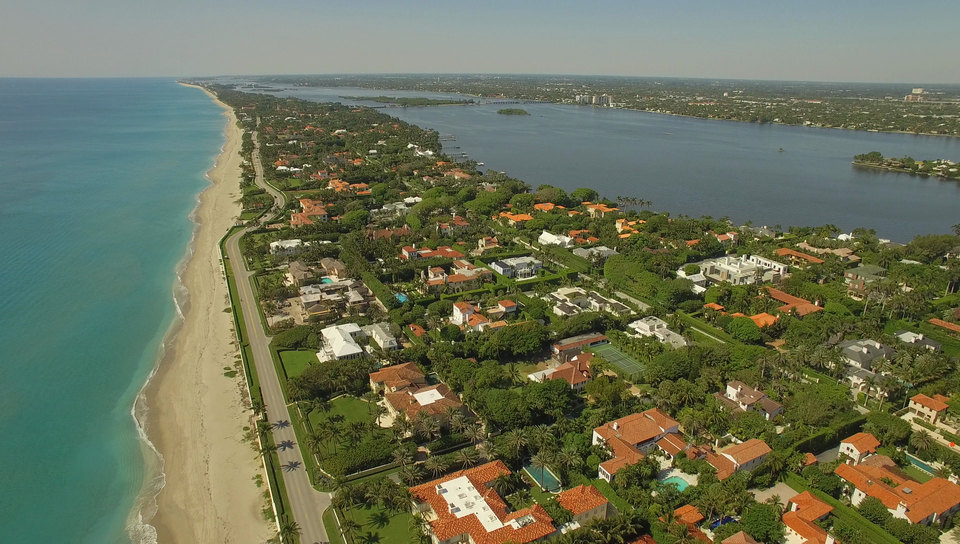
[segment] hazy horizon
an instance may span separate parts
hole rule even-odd
[[[960,10],[954,1],[928,0],[907,5],[893,0],[858,1],[839,4],[817,0],[798,5],[777,5],[753,0],[717,4],[698,0],[670,4],[601,0],[592,3],[534,0],[518,4],[502,0],[460,5],[433,0],[401,4],[376,0],[350,5],[313,0],[279,0],[269,4],[248,0],[178,0],[149,4],[102,0],[79,3],[63,0],[37,0],[7,7],[0,23],[0,77],[194,77],[223,75],[370,74],[444,74],[559,75],[859,83],[959,84],[960,71],[951,68],[950,52],[960,50],[960,38],[951,24]]]

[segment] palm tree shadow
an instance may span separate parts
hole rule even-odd
[[[288,463],[281,466],[284,472],[291,472],[300,468],[302,462],[298,461],[292,461]]]
[[[285,451],[288,449],[293,449],[294,447],[294,442],[291,440],[283,440],[285,441],[281,441],[278,445],[278,449],[281,451]]]
[[[275,429],[287,428],[291,426],[291,424],[289,420],[279,420],[271,425]]]

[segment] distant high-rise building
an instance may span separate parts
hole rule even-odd
[[[924,93],[924,89],[922,88],[913,88],[912,90],[912,94],[922,94]]]

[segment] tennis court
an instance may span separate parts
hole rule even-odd
[[[644,367],[641,363],[623,353],[611,344],[606,344],[591,348],[594,353],[602,357],[607,361],[618,368],[626,374],[631,375],[642,372]]]

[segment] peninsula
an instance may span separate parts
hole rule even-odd
[[[406,107],[440,106],[443,105],[464,105],[473,104],[474,100],[442,99],[415,97],[393,97],[380,95],[375,97],[353,96],[343,96],[344,99],[369,101]]]
[[[879,152],[874,151],[869,153],[854,156],[853,165],[877,168],[890,171],[915,174],[927,176],[934,176],[947,179],[960,180],[960,165],[952,161],[944,159],[918,161],[910,157],[894,158],[885,157]]]
[[[922,236],[905,245],[882,240],[864,228],[845,235],[830,225],[782,229],[734,224],[725,219],[672,217],[633,195],[607,199],[593,188],[539,187],[444,155],[438,135],[372,109],[253,94],[207,83],[207,88],[235,110],[244,135],[243,212],[249,219],[226,239],[226,266],[246,374],[256,380],[251,394],[279,532],[285,540],[401,543],[455,538],[524,544],[575,530],[582,542],[601,544],[610,533],[665,542],[709,532],[716,542],[781,542],[790,531],[816,530],[842,541],[932,543],[960,505],[960,487],[947,477],[960,471],[959,430],[949,413],[960,383],[956,369],[960,346],[960,233]],[[764,499],[778,481],[790,492],[780,500],[820,514],[814,524]],[[879,484],[908,508],[906,520],[877,498]],[[452,508],[467,512],[456,525]]]
[[[960,136],[960,85],[913,89],[910,85],[763,81],[624,77],[504,75],[496,78],[463,75],[390,77],[371,75],[349,76],[289,76],[252,78],[276,84],[325,87],[353,87],[461,94],[494,99],[536,101],[607,108],[618,108],[709,119],[868,131]]]

